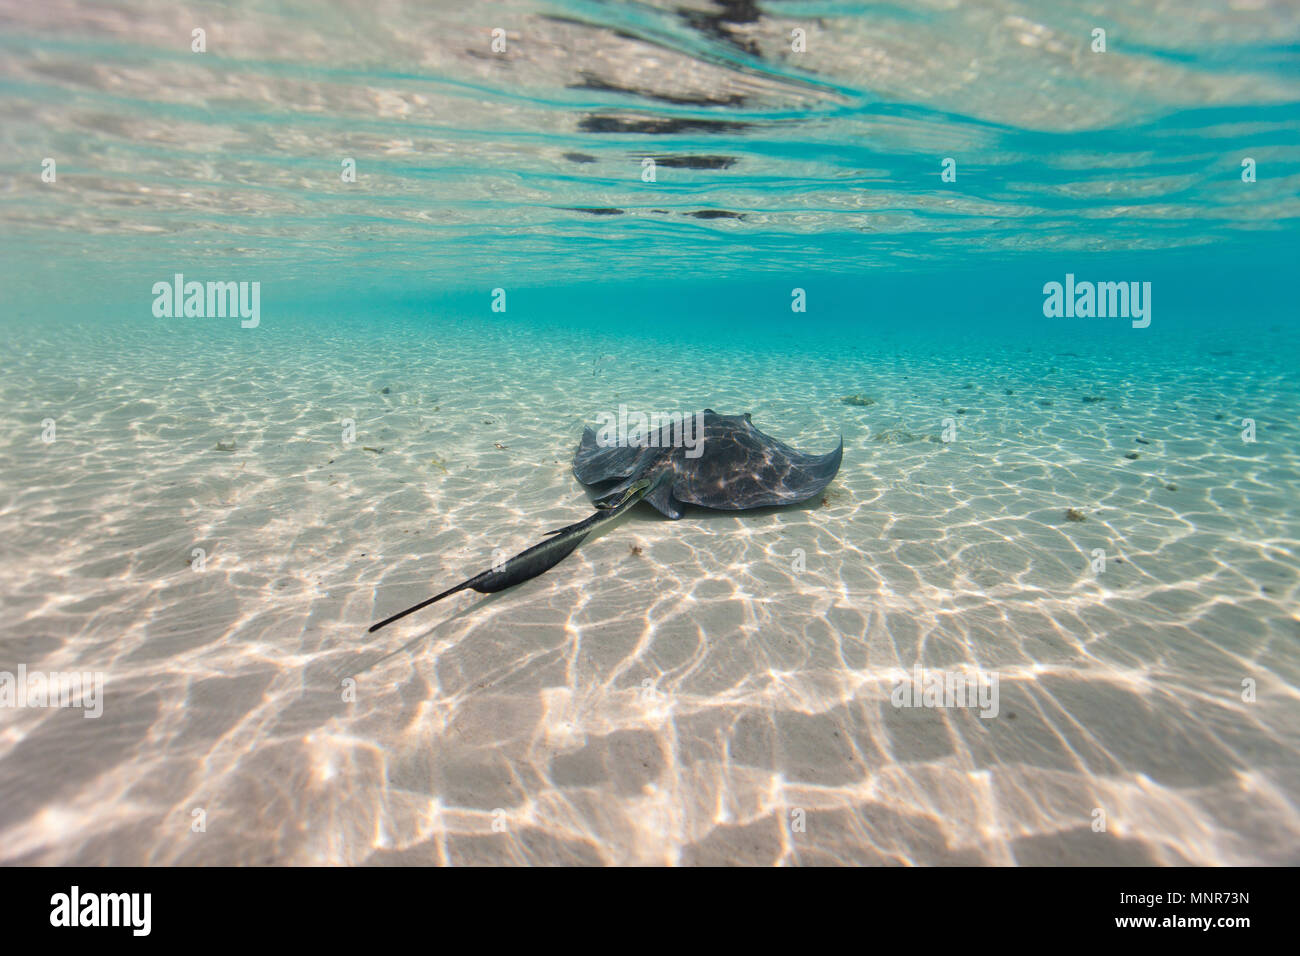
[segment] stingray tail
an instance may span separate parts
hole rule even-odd
[[[472,589],[481,593],[495,593],[538,576],[553,567],[569,555],[597,528],[615,519],[656,487],[662,478],[663,473],[652,479],[641,479],[634,483],[617,502],[579,522],[549,533],[546,539],[490,569],[464,581],[453,587],[397,613],[371,626],[368,630],[372,633],[404,617],[463,590]]]
[[[404,617],[465,589],[472,586],[471,581],[467,580],[456,586],[405,609],[371,626],[368,631],[372,633]]]

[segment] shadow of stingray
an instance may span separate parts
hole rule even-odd
[[[749,517],[765,517],[778,514],[813,511],[821,507],[821,497],[813,497],[805,501],[752,508],[728,510],[688,504],[684,505],[682,518],[674,519],[667,517],[648,504],[630,510],[624,520],[628,522],[659,524],[691,523],[697,521],[710,521],[736,517],[742,515]],[[601,493],[600,489],[585,488],[590,505],[595,509]],[[590,541],[610,531],[604,529],[597,535],[593,535]]]

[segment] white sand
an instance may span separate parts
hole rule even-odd
[[[399,863],[1294,863],[1300,832],[1297,720],[1300,462],[1296,386],[1266,352],[1192,376],[1166,356],[1013,354],[1004,344],[946,357],[901,339],[822,353],[793,344],[782,356],[703,346],[636,348],[633,341],[467,322],[433,332],[398,323],[363,340],[324,328],[306,339],[268,327],[258,341],[222,333],[18,331],[0,395],[0,563],[6,587],[0,667],[106,672],[105,716],[87,721],[77,710],[0,709],[0,861],[44,864]],[[568,464],[583,423],[621,403],[648,410],[750,411],[760,429],[814,453],[845,437],[844,466],[824,505],[668,521],[643,508],[542,578],[496,596],[460,595],[370,638],[366,625],[490,565],[495,547],[516,551],[591,509]],[[916,666],[998,672],[1001,714],[988,721],[965,709],[894,709],[889,691]],[[1246,413],[1260,422],[1260,443],[1242,444],[1237,421]],[[357,443],[340,443],[342,418],[357,420]],[[959,425],[955,443],[937,441],[945,416]],[[838,400],[861,391],[879,402],[861,409]],[[44,417],[58,421],[53,445],[38,440]],[[1092,548],[1107,550],[1106,573],[1089,570]],[[341,677],[353,675],[357,701],[342,701]],[[1241,701],[1244,678],[1257,681],[1257,702]],[[206,549],[206,571],[191,570],[192,548]]]

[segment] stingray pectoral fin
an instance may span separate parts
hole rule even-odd
[[[372,633],[412,613],[465,589],[470,589],[483,593],[494,593],[524,582],[542,574],[566,558],[598,527],[613,520],[643,497],[655,483],[644,479],[639,481],[614,505],[606,510],[597,512],[580,522],[549,533],[550,537],[515,555],[504,562],[461,583],[456,586],[372,625],[368,631]]]

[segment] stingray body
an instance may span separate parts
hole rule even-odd
[[[655,479],[665,470],[670,476],[644,495],[644,499],[668,518],[681,519],[685,504],[720,510],[742,510],[802,502],[824,490],[840,468],[843,446],[826,455],[806,455],[755,429],[748,414],[725,417],[707,408],[702,414],[688,418],[683,426],[672,424],[621,445],[602,445],[595,430],[586,427],[573,462],[574,475],[586,485],[616,484],[597,493],[597,501],[616,499],[641,478]]]
[[[574,475],[584,484],[597,487],[597,512],[584,520],[552,532],[546,539],[500,564],[370,627],[372,632],[459,591],[470,589],[483,593],[495,593],[544,573],[568,556],[593,532],[612,522],[642,499],[673,520],[682,518],[686,504],[719,510],[741,510],[798,503],[818,495],[834,478],[842,461],[843,443],[826,455],[806,455],[755,429],[748,414],[727,417],[707,409],[697,415],[636,436],[621,444],[607,443],[590,427],[585,429],[573,462]]]

